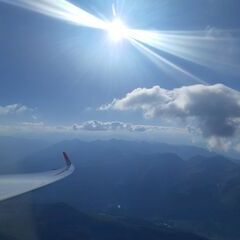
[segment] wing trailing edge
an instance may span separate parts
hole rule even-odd
[[[59,169],[46,172],[33,173],[19,174],[4,175],[0,175],[0,201],[6,200],[8,199],[37,189],[48,185],[58,181],[72,174],[74,170],[74,167],[70,160],[70,159],[66,153],[66,152],[63,153],[65,164],[67,165],[62,168]]]

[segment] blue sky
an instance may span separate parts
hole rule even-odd
[[[120,43],[113,43],[105,31],[79,26],[18,7],[7,4],[0,0],[0,72],[1,76],[0,99],[0,113],[5,109],[5,113],[0,114],[0,121],[2,128],[2,135],[11,134],[20,126],[30,126],[32,131],[37,133],[42,126],[53,126],[64,127],[76,124],[80,126],[85,122],[96,120],[101,123],[112,122],[130,123],[137,127],[145,125],[178,128],[186,128],[186,123],[179,116],[155,117],[146,117],[142,105],[136,109],[110,109],[100,111],[98,107],[112,103],[113,99],[122,99],[136,89],[152,89],[154,85],[164,89],[170,90],[184,86],[192,86],[198,83],[192,78],[172,70],[165,72],[125,40]],[[201,65],[166,52],[155,50],[158,54],[194,75],[210,85],[221,83],[230,88],[239,91],[240,87],[240,70],[238,70],[240,59],[238,44],[240,24],[239,17],[240,2],[236,0],[202,0],[198,1],[186,0],[152,0],[112,1],[108,0],[82,1],[70,1],[94,15],[108,20],[112,20],[112,4],[114,3],[121,18],[128,27],[147,30],[170,31],[187,31],[188,35],[198,30],[203,35],[228,40],[224,41],[217,41],[212,55],[208,54],[207,59],[212,60]],[[162,140],[167,133],[156,134],[152,132],[147,134],[150,139]],[[117,133],[111,128],[108,134],[116,138],[126,127],[122,128]],[[125,138],[137,135],[132,129],[124,134]],[[99,136],[95,128],[91,133],[84,132],[83,136],[90,134]],[[199,138],[209,138],[203,135],[205,130],[200,128],[201,133]],[[229,140],[229,136],[219,136],[221,138]],[[192,142],[192,137],[188,137],[188,142]],[[189,48],[186,41],[185,49]]]

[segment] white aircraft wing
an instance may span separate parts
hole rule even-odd
[[[22,194],[31,191],[45,186],[60,180],[68,176],[73,173],[74,169],[74,167],[71,162],[66,153],[64,151],[63,154],[66,166],[62,168],[55,170],[45,172],[37,173],[18,174],[6,175],[0,175],[0,201],[2,201]]]

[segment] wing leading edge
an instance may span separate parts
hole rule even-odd
[[[66,166],[64,167],[59,169],[46,172],[36,173],[19,174],[5,175],[0,175],[0,201],[6,200],[13,197],[23,194],[45,186],[51,184],[64,178],[72,174],[74,170],[74,167],[70,160],[68,156],[64,151],[63,154]]]

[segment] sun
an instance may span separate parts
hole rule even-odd
[[[123,39],[127,37],[128,33],[128,29],[127,28],[124,24],[120,19],[116,18],[110,23],[109,23],[107,31],[108,31],[109,36],[111,40],[115,42],[119,42],[123,40]]]

